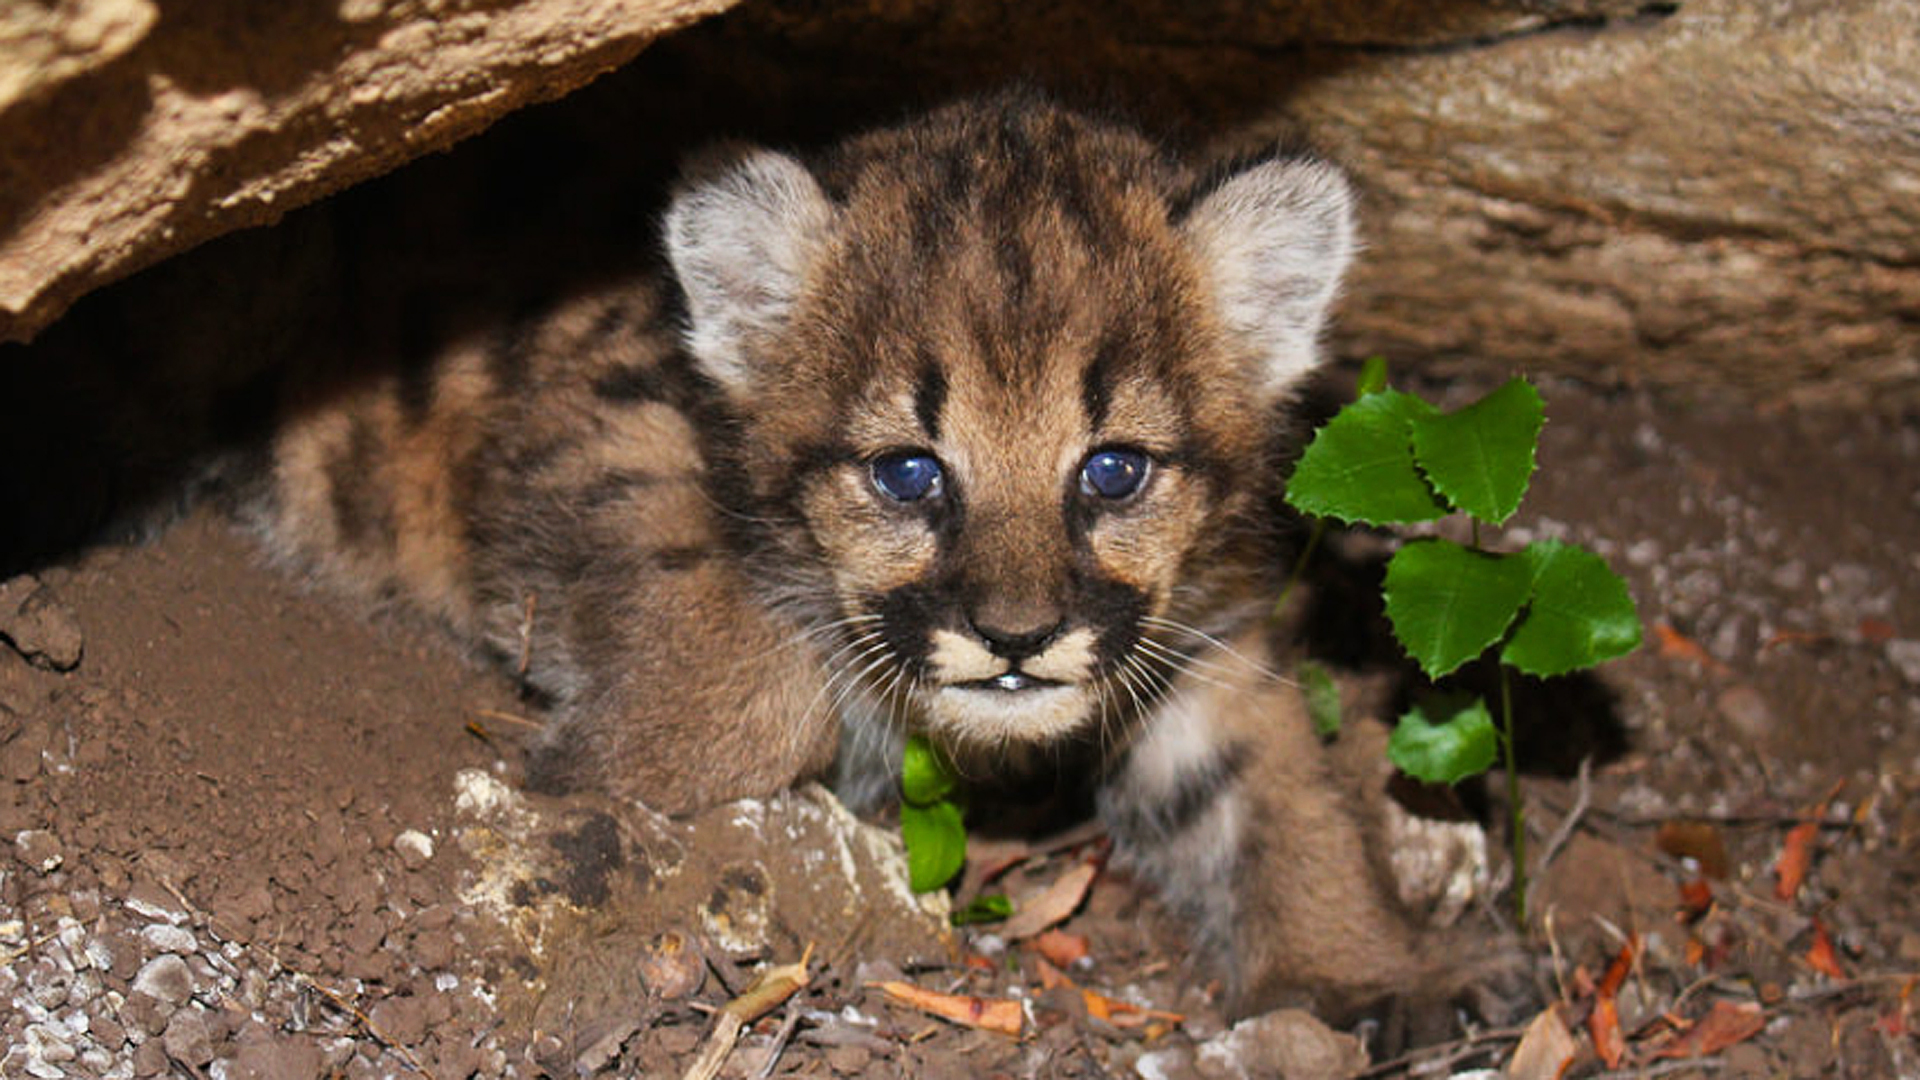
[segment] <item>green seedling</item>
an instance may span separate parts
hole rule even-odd
[[[1544,412],[1539,393],[1518,377],[1465,408],[1446,414],[1421,398],[1386,387],[1382,362],[1369,361],[1358,396],[1314,435],[1287,486],[1287,502],[1316,520],[1306,551],[1312,552],[1326,519],[1377,526],[1434,521],[1458,512],[1470,520],[1470,543],[1430,537],[1405,542],[1387,566],[1384,604],[1395,638],[1432,681],[1493,650],[1498,650],[1501,711],[1496,725],[1483,700],[1439,695],[1402,716],[1388,746],[1393,764],[1424,782],[1452,783],[1483,772],[1502,758],[1507,782],[1517,919],[1524,925],[1527,884],[1522,810],[1514,752],[1510,670],[1545,678],[1589,668],[1633,650],[1642,640],[1639,618],[1624,583],[1598,556],[1574,544],[1542,539],[1516,552],[1497,552],[1481,546],[1481,527],[1503,525],[1517,508],[1531,482]]]
[[[907,853],[911,888],[918,894],[943,888],[959,871],[965,860],[966,833],[963,821],[964,811],[958,779],[951,766],[926,737],[917,735],[907,741],[902,762],[900,822],[901,834]]]
[[[902,756],[900,826],[908,861],[910,887],[917,893],[936,891],[950,884],[965,862],[967,840],[964,790],[951,764],[927,738],[917,735],[909,738]],[[1005,920],[1013,913],[1013,903],[1003,894],[977,895],[968,905],[952,913],[951,920],[956,926]]]

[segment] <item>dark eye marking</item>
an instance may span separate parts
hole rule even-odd
[[[1151,466],[1149,457],[1141,451],[1124,447],[1109,447],[1096,450],[1085,459],[1080,470],[1079,482],[1082,493],[1109,501],[1120,501],[1131,497],[1140,490],[1148,476]]]
[[[943,368],[930,357],[923,360],[914,395],[914,407],[917,420],[929,441],[937,441],[940,436],[940,419],[948,392],[947,376]]]
[[[940,496],[944,488],[943,470],[937,459],[922,451],[903,451],[884,454],[870,462],[869,470],[874,486],[885,496],[897,502],[910,503]]]

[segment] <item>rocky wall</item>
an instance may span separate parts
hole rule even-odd
[[[148,0],[23,0],[0,4],[0,341],[28,338],[81,294],[221,233],[278,219],[287,210],[451,144],[527,103],[554,98],[629,60],[653,39],[730,5],[731,0],[202,0],[177,5]]]
[[[1600,382],[1705,389],[1754,399],[1910,408],[1920,399],[1920,25],[1909,0],[1395,0],[1020,2],[755,0],[672,41],[670,63],[630,65],[618,90],[579,107],[604,110],[653,96],[682,130],[714,100],[685,90],[691,81],[732,87],[732,111],[713,105],[713,132],[778,138],[782,110],[813,138],[897,115],[912,103],[1020,78],[1084,103],[1109,102],[1217,153],[1300,137],[1351,167],[1363,192],[1368,252],[1348,292],[1335,348],[1349,357],[1377,353],[1432,371],[1542,369]],[[139,16],[148,0],[68,0],[55,6],[89,47],[56,48],[4,19],[0,27],[0,338],[25,338],[86,289],[220,231],[254,223],[476,129],[515,104],[554,96],[633,54],[652,34],[726,5],[727,0],[658,0],[625,8],[606,0],[535,0],[467,5],[341,0],[338,10],[296,5],[275,16],[241,16],[239,0],[220,0],[206,14]],[[30,52],[41,80],[13,77]]]

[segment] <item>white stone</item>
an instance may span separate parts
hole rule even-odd
[[[1898,670],[1906,681],[1920,687],[1920,640],[1910,639],[1897,639],[1887,643],[1887,654],[1889,659]]]
[[[399,833],[393,841],[393,846],[405,865],[410,869],[417,869],[431,859],[434,853],[434,846],[430,837],[416,830],[408,829]]]
[[[150,947],[159,952],[186,955],[195,953],[198,949],[198,943],[193,933],[185,928],[164,924],[155,924],[145,927],[141,932],[141,937]]]

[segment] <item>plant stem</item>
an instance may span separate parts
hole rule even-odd
[[[1277,619],[1284,610],[1285,605],[1295,588],[1302,579],[1307,565],[1316,551],[1326,530],[1326,518],[1315,517],[1308,539],[1294,565],[1279,597],[1276,601],[1271,614]]]
[[[1507,796],[1510,814],[1510,841],[1514,874],[1514,909],[1516,924],[1524,933],[1527,917],[1528,875],[1527,871],[1524,820],[1514,738],[1509,669],[1502,663],[1499,667],[1501,698],[1501,738],[1504,750]]]

